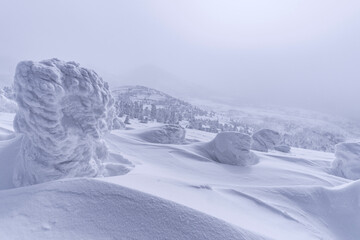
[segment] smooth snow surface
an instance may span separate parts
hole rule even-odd
[[[237,239],[241,240],[254,239],[265,239],[220,220],[184,206],[144,193],[117,185],[90,179],[72,179],[70,180],[53,182],[29,187],[25,189],[22,188],[0,192],[0,232],[4,239],[50,239],[54,240],[73,239],[101,240],[110,239],[226,239]]]
[[[333,168],[336,173],[349,179],[354,179],[352,180],[360,179],[360,142],[349,143],[347,142],[345,143],[341,143],[337,145],[336,146],[336,150],[335,154],[336,158],[333,163]]]
[[[55,59],[39,62],[25,61],[18,64],[15,75],[14,88],[19,108],[14,121],[15,131],[24,135],[21,146],[21,150],[14,176],[14,184],[20,186],[44,182],[67,177],[97,176],[101,174],[103,161],[107,158],[107,149],[102,137],[112,126],[114,116],[113,101],[108,85],[93,71],[83,68],[73,62],[65,62]]]
[[[21,136],[15,135],[12,129],[13,114],[0,113],[0,132],[3,136],[0,142],[0,237],[8,240],[27,239],[88,239],[236,239],[257,240],[261,239],[292,240],[360,240],[360,180],[354,181],[330,174],[332,165],[335,158],[334,154],[296,148],[292,148],[290,154],[277,151],[257,152],[258,163],[250,166],[235,166],[217,162],[208,154],[204,154],[203,147],[214,139],[216,135],[191,129],[187,131],[185,144],[166,144],[152,143],[141,138],[141,132],[148,132],[145,124],[132,124],[133,130],[115,130],[104,136],[110,156],[105,162],[113,172],[106,177],[91,179],[78,178],[53,181],[41,184],[12,189],[12,172],[14,168],[14,159],[19,152]],[[148,126],[159,127],[150,123]]]

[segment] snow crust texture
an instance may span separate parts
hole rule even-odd
[[[250,151],[251,142],[251,138],[249,135],[236,132],[222,132],[217,134],[215,138],[209,143],[208,147],[208,151],[213,158],[217,161],[221,163],[233,165],[247,166],[255,164],[258,162],[257,156]]]
[[[157,127],[150,128],[140,134],[140,138],[152,143],[169,144],[180,144],[184,143],[185,140],[186,130],[179,125],[175,125],[169,124]]]
[[[337,144],[335,148],[336,148],[335,154],[336,158],[334,161],[332,166],[335,172],[339,175],[352,180],[360,179],[360,142],[357,142],[353,143],[343,143]]]
[[[280,142],[281,140],[281,136],[278,132],[268,129],[261,129],[253,134],[252,137],[253,138],[252,149],[257,151],[266,152],[269,150],[273,150]]]
[[[14,85],[18,110],[14,120],[14,127],[15,131],[24,135],[17,166],[14,175],[14,182],[15,186],[34,184],[67,177],[81,177],[86,176],[93,177],[101,174],[102,168],[102,161],[107,158],[108,152],[102,137],[113,125],[115,114],[112,97],[107,83],[102,80],[94,71],[84,68],[73,62],[64,62],[57,59],[52,59],[39,62],[25,61],[19,63],[16,70]]]

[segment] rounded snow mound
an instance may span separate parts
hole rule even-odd
[[[249,135],[237,132],[222,132],[217,134],[217,135],[207,146],[207,151],[213,159],[221,163],[233,165],[247,166],[255,164],[259,161],[256,155],[250,151],[251,142],[251,138]]]
[[[14,88],[18,105],[18,110],[14,120],[14,127],[16,131],[24,135],[21,148],[19,161],[14,173],[14,182],[15,186],[34,184],[67,177],[97,176],[101,174],[103,160],[107,158],[107,148],[102,137],[112,127],[115,113],[113,105],[114,101],[110,93],[108,84],[93,71],[82,67],[74,62],[64,62],[57,59],[52,59],[39,62],[27,61],[20,62],[17,66],[14,83]]]
[[[8,239],[50,239],[54,240],[71,239],[86,239],[90,240],[111,239],[231,239],[250,239],[259,240],[263,238],[221,220],[173,202],[117,185],[93,179],[71,179],[45,183],[30,187],[13,189],[0,192],[0,233]]]
[[[266,152],[269,150],[273,150],[280,142],[281,140],[281,136],[278,132],[268,129],[261,129],[253,134],[252,136],[253,142],[251,148],[252,149],[257,151]]]
[[[336,145],[335,148],[335,154],[336,158],[333,162],[332,167],[336,174],[352,180],[360,179],[360,142],[355,142],[357,143],[341,143]]]
[[[185,142],[185,138],[186,132],[184,128],[179,125],[175,125],[170,124],[157,127],[152,127],[147,129],[141,130],[141,131],[138,135],[140,138],[148,142],[154,143],[167,144],[182,144]]]

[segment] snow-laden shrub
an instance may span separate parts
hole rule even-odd
[[[273,150],[275,146],[279,145],[279,144],[281,140],[281,136],[278,132],[268,129],[261,129],[253,134],[252,136],[253,142],[251,148],[252,149],[258,151],[266,152],[269,150]]]
[[[247,166],[255,164],[259,161],[256,155],[250,151],[251,142],[251,138],[249,135],[237,132],[222,132],[217,134],[217,135],[207,146],[207,151],[214,160],[221,163],[233,165]]]
[[[341,143],[336,145],[335,148],[335,154],[336,158],[333,162],[332,167],[334,171],[336,174],[346,178],[354,180],[359,179],[360,179],[360,142],[355,142],[357,143]]]
[[[102,80],[94,71],[81,67],[76,62],[65,62],[55,59],[38,62],[28,61],[21,62],[17,65],[14,83],[14,88],[19,109],[14,120],[14,127],[17,132],[23,134],[21,150],[14,177],[14,184],[18,186],[39,183],[61,178],[70,177],[94,176],[101,175],[102,167],[102,161],[107,158],[108,152],[102,137],[112,126],[114,119],[113,100],[107,83]]]
[[[142,131],[139,135],[139,137],[146,141],[153,143],[170,144],[180,144],[184,143],[185,139],[185,136],[186,132],[184,128],[179,125],[177,125],[167,124],[162,126],[149,128],[145,130]]]

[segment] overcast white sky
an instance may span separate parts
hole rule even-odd
[[[28,59],[39,60],[55,57],[65,60],[73,60],[95,70],[113,85],[132,84],[142,84],[195,97],[223,98],[236,104],[246,103],[283,105],[314,109],[360,118],[360,0],[179,0],[175,1],[163,0],[94,1],[88,0],[0,0],[0,78],[3,82],[9,76],[13,76],[15,66],[18,61]]]

